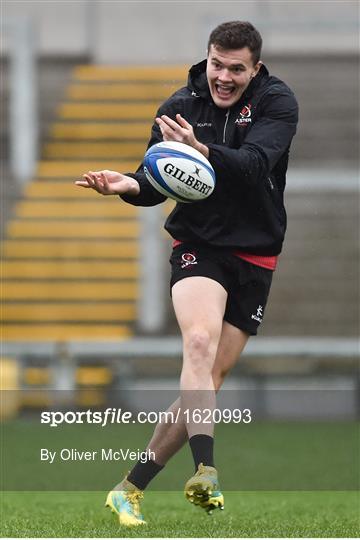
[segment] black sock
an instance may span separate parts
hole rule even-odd
[[[145,463],[138,461],[129,474],[126,479],[136,486],[139,490],[144,490],[150,482],[164,467],[163,465],[159,465],[150,459],[145,462]]]
[[[195,471],[199,470],[198,469],[198,465],[201,463],[206,466],[210,466],[214,467],[214,459],[213,454],[214,440],[211,436],[203,434],[193,435],[189,440],[189,442],[193,456],[195,467]]]

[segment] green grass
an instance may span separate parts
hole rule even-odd
[[[103,506],[106,493],[92,492],[10,492],[2,494],[2,536],[11,537],[193,537],[359,537],[359,498],[356,492],[322,492],[231,492],[225,494],[225,510],[214,512],[213,516],[208,516],[200,509],[187,504],[181,492],[147,492],[142,507],[148,526],[134,529],[119,528],[115,517]]]
[[[245,427],[234,424],[216,426],[215,460],[219,470],[222,489],[226,491],[341,491],[356,490],[359,486],[359,425],[355,422],[256,422]],[[5,491],[106,491],[135,464],[130,461],[101,461],[99,449],[103,447],[117,449],[121,448],[135,450],[144,448],[144,442],[148,441],[154,426],[140,425],[121,426],[111,425],[103,429],[90,425],[67,425],[56,428],[40,425],[38,421],[21,419],[2,425],[2,441],[1,489]],[[182,490],[185,478],[193,471],[190,449],[186,447],[177,454],[151,485],[153,491]],[[61,448],[75,448],[79,450],[98,450],[97,459],[93,461],[62,461],[57,457],[53,464],[40,460],[40,448],[47,448],[60,454]]]
[[[32,417],[1,424],[2,446],[1,472],[2,480],[1,517],[3,537],[15,537],[249,537],[358,537],[360,533],[359,520],[359,451],[358,424],[354,422],[258,422],[245,427],[237,425],[217,425],[216,430],[216,464],[219,469],[221,486],[225,493],[225,512],[216,511],[210,518],[200,509],[187,503],[181,491],[185,480],[191,475],[193,468],[189,447],[185,448],[175,456],[164,470],[151,484],[151,491],[146,492],[142,508],[148,524],[145,528],[120,529],[116,519],[104,505],[106,493],[135,463],[128,462],[58,462],[51,465],[40,461],[39,450],[43,447],[58,451],[62,448],[76,448],[81,451],[103,448],[117,448],[142,449],[155,426],[109,426],[101,430],[90,425],[78,426],[64,426],[54,429],[42,425]]]

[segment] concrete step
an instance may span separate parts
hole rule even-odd
[[[8,223],[6,228],[8,237],[12,239],[19,238],[45,239],[46,238],[57,239],[76,238],[99,239],[104,238],[121,239],[138,238],[139,230],[139,223],[135,220],[100,220],[97,222],[93,220],[66,220],[12,220]]]
[[[45,341],[65,342],[73,340],[85,341],[97,340],[122,340],[131,336],[131,332],[127,326],[118,324],[112,325],[107,323],[99,324],[101,323],[76,324],[69,322],[70,323],[26,324],[3,324],[2,329],[2,339],[6,341]]]
[[[54,159],[59,160],[63,158],[80,160],[89,159],[93,160],[96,159],[103,160],[107,159],[118,160],[120,155],[122,160],[137,160],[138,165],[142,160],[146,150],[146,142],[130,142],[132,143],[120,142],[76,142],[72,141],[68,142],[46,143],[43,148],[42,153],[43,159]]]
[[[0,316],[0,321],[9,323],[16,322],[26,322],[30,323],[41,322],[71,322],[82,323],[90,321],[107,322],[133,322],[136,318],[136,309],[134,303],[122,302],[115,303],[111,301],[109,302],[66,302],[62,301],[57,303],[49,302],[44,303],[27,301],[28,302],[2,302],[2,308]]]
[[[24,187],[23,196],[28,199],[33,199],[40,200],[49,199],[50,201],[57,200],[72,200],[77,202],[80,204],[86,201],[96,203],[100,198],[98,193],[91,189],[86,189],[79,187],[74,184],[74,181],[81,178],[83,173],[89,170],[79,167],[79,170],[74,170],[78,174],[70,175],[68,181],[52,181],[55,179],[50,177],[50,181],[41,180],[31,182]],[[56,166],[53,171],[56,173]],[[81,173],[78,171],[81,169]]]
[[[96,261],[89,264],[87,261],[78,261],[74,262],[70,261],[55,262],[43,261],[8,261],[4,260],[2,264],[2,274],[3,280],[12,279],[31,279],[46,280],[50,279],[63,280],[67,279],[72,280],[76,279],[85,282],[89,280],[100,279],[114,280],[129,279],[138,279],[140,269],[136,262],[116,262],[108,261],[100,262]]]
[[[101,218],[105,219],[116,218],[120,219],[129,218],[135,219],[139,216],[138,207],[130,205],[121,205],[121,200],[117,197],[100,197],[96,200],[87,201],[87,199],[79,201],[68,201],[65,206],[62,202],[52,201],[43,201],[25,200],[20,202],[16,205],[15,212],[16,217],[21,218],[45,218],[52,219],[63,218],[78,219],[83,218],[96,220]]]
[[[85,119],[89,121],[98,119],[102,121],[107,120],[113,121],[120,120],[136,120],[147,121],[150,127],[160,104],[156,101],[147,103],[116,103],[112,104],[106,103],[78,103],[68,102],[60,104],[57,109],[57,118],[61,120],[69,119],[74,120]]]
[[[67,122],[54,122],[49,131],[49,137],[56,139],[64,139],[75,140],[79,139],[86,140],[95,140],[99,141],[104,140],[140,140],[146,143],[149,139],[151,127],[148,122],[134,122],[114,121],[105,123],[103,122],[91,122],[87,121]]]
[[[147,65],[141,66],[116,66],[96,65],[92,65],[80,65],[75,67],[72,73],[74,80],[90,82],[91,81],[134,81],[139,82],[157,81],[155,82],[163,81],[168,82],[169,80],[178,83],[187,82],[188,67],[183,65],[167,66],[151,66]]]
[[[0,298],[4,301],[26,300],[49,301],[73,301],[77,300],[82,301],[100,301],[135,300],[138,296],[138,285],[137,281],[131,280],[119,280],[113,281],[107,280],[100,283],[93,279],[88,281],[78,280],[60,280],[52,281],[46,280],[36,281],[22,278],[17,280],[8,280],[4,282],[0,292]]]
[[[119,241],[118,239],[112,240],[107,239],[98,241],[83,239],[80,241],[70,239],[53,241],[28,239],[29,240],[14,240],[6,239],[0,246],[2,260],[27,259],[73,259],[78,260],[85,259],[89,260],[104,259],[138,259],[139,255],[139,247],[137,241]]]
[[[61,160],[43,161],[39,161],[36,174],[36,178],[71,178],[74,180],[80,177],[89,171],[98,171],[107,169],[124,172],[136,171],[140,161],[131,160],[131,161],[120,159],[119,157],[115,160],[96,160],[92,159],[84,160],[71,160],[67,161]],[[76,188],[78,192],[82,188]]]
[[[73,84],[68,87],[65,94],[65,98],[69,101],[91,101],[95,100],[106,101],[108,100],[113,101],[125,100],[132,101],[137,100],[142,101],[153,100],[164,101],[178,89],[177,85],[168,82],[164,83],[158,83],[157,81],[153,83],[143,84],[134,84],[130,83],[120,84],[102,84],[104,83],[90,84],[88,82],[80,84]]]

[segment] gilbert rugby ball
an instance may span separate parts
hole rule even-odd
[[[154,188],[167,197],[171,198],[179,202],[188,203],[199,201],[209,197],[213,191],[215,186],[215,173],[209,161],[198,151],[186,144],[172,141],[158,143],[149,148],[146,153],[144,159],[144,172],[148,180]]]

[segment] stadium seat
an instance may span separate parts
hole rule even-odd
[[[137,208],[122,203],[115,197],[101,197],[93,191],[76,187],[73,181],[89,170],[112,169],[124,172],[136,170],[144,154],[154,115],[160,103],[186,80],[186,67],[153,66],[123,67],[83,65],[74,69],[62,103],[58,104],[53,123],[43,147],[34,179],[24,187],[22,196],[15,206],[13,216],[7,224],[5,238],[0,248],[3,264],[2,311],[3,339],[13,341],[55,341],[105,339],[122,339],[131,335],[137,318],[136,307],[139,290],[139,212]],[[28,372],[29,380],[43,380],[43,374]]]

